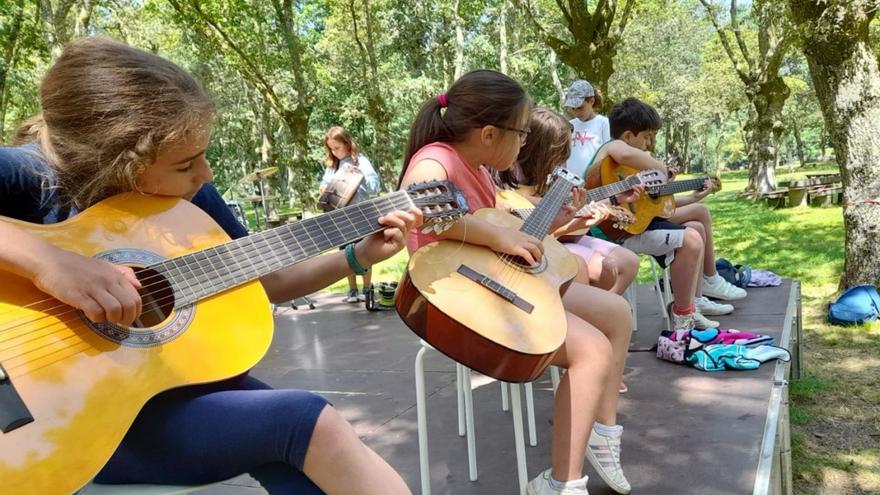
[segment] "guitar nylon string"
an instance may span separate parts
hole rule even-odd
[[[254,241],[262,238],[262,234],[274,233],[278,236],[277,232],[281,230],[286,230],[291,231],[293,226],[302,226],[298,223],[290,226],[281,227],[250,236],[227,242],[220,245],[210,247],[195,253],[190,253],[174,258],[169,259],[143,268],[150,268],[158,265],[162,265],[174,262],[175,260],[193,256],[197,254],[202,253],[210,249],[216,250],[221,247],[227,247],[227,251],[232,252],[227,246],[233,245],[234,249],[241,249],[242,239],[247,239],[253,245]],[[14,310],[22,309],[27,309],[46,302],[58,301],[54,298],[47,298],[42,300],[36,301],[17,308]],[[363,207],[372,206],[379,200],[389,200],[398,195],[392,194],[371,200],[370,203],[362,203]],[[161,274],[148,277],[141,280],[142,285],[146,282],[156,279],[164,280],[165,277]],[[319,224],[320,219],[324,219],[328,215],[322,215],[316,218],[315,223]],[[50,311],[66,305],[45,309],[41,311]],[[15,310],[0,311],[1,316]],[[413,205],[408,196],[404,196],[407,200],[407,205]],[[149,288],[151,285],[142,286],[141,290]],[[190,264],[187,260],[187,269]],[[348,216],[346,215],[336,215],[339,216]],[[336,210],[339,211],[346,211],[344,210]],[[332,217],[330,219],[332,224]]]
[[[29,320],[10,326],[5,327],[4,329],[0,330],[0,334],[12,331],[13,330],[24,325],[47,318],[63,316],[77,311],[76,309],[62,303],[55,307],[43,310],[45,312],[67,307],[72,309],[56,315],[47,314],[41,317]],[[275,231],[277,242],[270,242],[264,239],[265,235],[257,239],[258,241],[262,239],[269,248],[276,248],[280,245],[284,246],[288,253],[290,252],[284,239],[276,231],[280,229],[272,229],[272,231],[265,231],[267,232],[271,232]],[[344,229],[340,228],[339,230],[343,235],[343,237],[352,237],[354,233],[359,233],[356,227],[349,218],[349,222],[354,228],[350,232],[346,226]],[[234,245],[232,249],[227,247],[227,254],[232,253],[233,249],[240,251],[244,248],[243,243],[232,241],[232,242],[221,245],[222,246]],[[269,261],[263,261],[261,258],[261,263],[258,267],[251,264],[254,271],[264,270],[271,267],[273,263]],[[155,304],[161,305],[161,303],[168,302],[175,297],[175,293],[170,296],[156,299]],[[204,253],[212,248],[216,255],[218,252],[216,248],[221,246],[217,246],[177,258],[175,259],[184,259],[191,255],[195,254]],[[209,261],[216,272],[216,266],[214,266],[213,261],[217,256],[213,256],[213,257],[206,255],[205,259]],[[56,301],[58,299],[50,298],[27,305],[29,306],[33,306],[39,303],[50,301]],[[139,292],[161,284],[155,283],[143,287]],[[185,268],[192,269],[193,264],[187,259],[185,262]],[[291,232],[284,233],[289,239],[293,239],[298,244],[295,237],[293,237]],[[29,330],[28,333],[41,330],[46,327],[41,327],[39,328]],[[316,222],[324,233],[328,240],[331,239],[326,234],[319,222]],[[76,319],[75,317],[74,319],[61,320],[60,323],[67,323]],[[147,291],[145,296],[151,296],[155,293],[151,291]],[[216,287],[211,287],[210,291],[218,292]],[[195,277],[197,283],[201,285],[201,280],[197,277]],[[172,260],[167,260],[152,266],[156,266]],[[199,268],[203,266],[197,262],[194,265]],[[254,244],[254,239],[249,239],[253,248]],[[313,239],[312,240],[313,244],[315,244],[316,249],[320,249]],[[284,263],[276,256],[276,260],[284,265]],[[0,315],[14,311],[13,309],[0,314]],[[158,277],[164,280],[165,277],[160,274]],[[202,274],[208,275],[203,269]],[[173,266],[180,271],[178,266]],[[241,239],[248,239],[246,236]],[[254,279],[259,278],[258,274]],[[14,337],[11,339],[6,340],[11,340],[18,337]],[[328,246],[327,249],[328,249],[333,246]],[[148,278],[157,278],[156,276]],[[306,254],[304,250],[302,254]],[[222,253],[221,257],[220,261],[222,261]],[[203,286],[201,290],[205,290]],[[346,215],[338,215],[341,216],[348,216]],[[330,219],[332,224],[332,219]],[[376,230],[381,230],[377,228]],[[293,229],[285,229],[289,230]]]

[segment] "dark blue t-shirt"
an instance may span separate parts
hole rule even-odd
[[[65,220],[78,212],[74,209],[65,207],[60,204],[50,169],[34,144],[15,147],[0,147],[0,215],[38,224],[50,224]],[[212,184],[206,183],[191,201],[213,218],[232,239],[239,238],[247,235],[247,230],[237,220],[219,193]]]

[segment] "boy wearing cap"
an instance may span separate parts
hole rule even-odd
[[[604,116],[595,113],[594,109],[602,106],[602,100],[601,96],[588,81],[580,79],[573,82],[568,89],[563,105],[568,113],[575,118],[570,119],[572,126],[572,139],[571,154],[566,164],[568,170],[583,178],[586,170],[598,150],[602,145],[610,140],[610,127],[608,119]]]

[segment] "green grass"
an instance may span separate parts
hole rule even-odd
[[[772,209],[736,195],[747,185],[747,171],[723,173],[724,190],[706,200],[712,212],[717,256],[771,271],[801,281],[805,347],[803,378],[792,381],[790,391],[794,473],[794,494],[880,494],[880,345],[880,323],[849,327],[840,327],[826,324],[826,306],[836,297],[843,264],[844,233],[841,207]],[[803,177],[806,172],[836,172],[836,167],[828,164],[789,174],[778,174],[777,181]],[[650,277],[650,267],[641,271],[641,277]]]

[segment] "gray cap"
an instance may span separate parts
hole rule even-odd
[[[577,108],[581,106],[586,98],[595,96],[595,92],[593,86],[586,80],[579,79],[573,82],[568,89],[563,106],[571,108]]]

